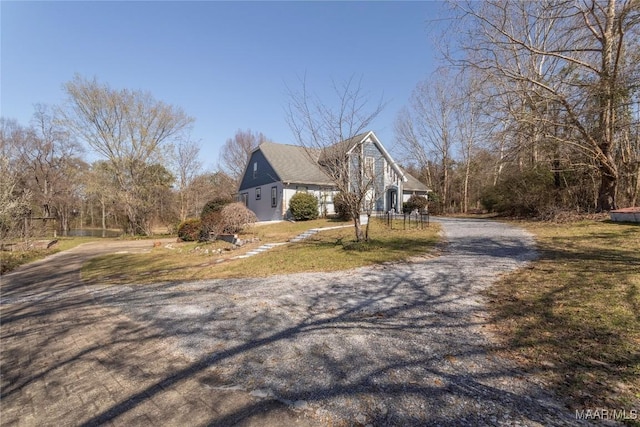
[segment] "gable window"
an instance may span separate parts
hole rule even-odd
[[[277,205],[277,187],[273,186],[275,187],[271,187],[271,207],[276,207]]]
[[[375,158],[370,156],[366,156],[364,160],[364,172],[367,177],[371,178],[375,177]]]
[[[255,178],[257,177],[258,163],[257,161],[253,163],[253,178]]]
[[[260,200],[261,198],[261,187],[257,187],[255,190],[255,194],[256,200]]]

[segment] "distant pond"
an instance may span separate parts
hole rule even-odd
[[[68,236],[77,237],[105,237],[109,238],[116,237],[120,237],[123,233],[122,231],[116,230],[89,229],[73,229],[68,231]]]

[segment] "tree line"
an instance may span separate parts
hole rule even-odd
[[[451,27],[441,34],[440,46],[446,66],[416,86],[409,105],[399,115],[396,124],[397,139],[414,171],[434,190],[434,204],[438,210],[446,212],[466,211],[479,208],[523,215],[552,215],[557,209],[583,212],[606,211],[622,206],[637,206],[640,192],[640,2],[633,0],[536,1],[532,2],[490,0],[481,2],[451,2]]]
[[[450,26],[439,35],[443,66],[416,86],[406,107],[400,111],[395,122],[396,156],[405,168],[431,188],[430,209],[436,212],[496,211],[519,215],[553,215],[556,211],[593,212],[637,205],[640,192],[640,3],[636,0],[584,0],[579,2],[552,0],[533,2],[491,0],[450,3]],[[130,234],[150,234],[157,224],[172,224],[200,214],[207,201],[232,198],[251,151],[267,138],[264,134],[240,130],[222,145],[217,172],[202,172],[198,142],[189,138],[193,119],[178,107],[165,104],[144,91],[116,90],[105,84],[77,76],[65,85],[67,101],[63,106],[35,106],[32,122],[26,126],[9,119],[0,118],[0,231],[4,237],[48,227],[53,221],[62,235],[72,226],[117,227]],[[288,88],[289,104],[285,117],[296,142],[312,151],[334,148],[371,127],[386,104],[382,101],[370,102],[359,81],[352,79],[332,86],[336,104],[311,94],[303,78],[298,90]],[[353,184],[344,180],[347,165],[331,164],[336,184],[347,195]],[[359,214],[372,185],[361,185],[350,210]],[[100,158],[87,163],[87,147]],[[346,153],[337,153],[324,160],[341,161]]]
[[[199,144],[190,139],[190,126],[194,120],[179,109],[156,100],[147,92],[113,89],[106,84],[77,76],[65,85],[67,104],[59,106],[36,105],[32,120],[27,126],[10,119],[0,118],[0,229],[2,239],[48,234],[54,229],[64,236],[71,227],[115,228],[132,235],[149,235],[158,226],[175,225],[186,218],[198,216],[207,202],[217,198],[230,198],[236,189],[234,179],[222,170],[204,172],[199,157]],[[86,161],[87,147],[99,156],[97,161]]]
[[[636,206],[640,196],[640,2],[636,0],[588,0],[578,1],[546,0],[534,2],[490,0],[482,2],[454,1],[449,3],[449,26],[438,34],[443,66],[416,86],[408,104],[399,112],[395,124],[396,154],[405,168],[432,189],[429,208],[436,213],[494,211],[513,215],[552,217],[559,212],[605,212],[621,206]],[[297,143],[313,151],[340,151],[339,141],[348,141],[370,126],[385,106],[383,101],[371,102],[362,89],[361,82],[352,78],[341,84],[333,83],[334,103],[309,92],[304,77],[298,90],[289,89],[289,106],[286,118]],[[352,164],[345,163],[346,153],[338,152],[327,169],[339,189],[351,196],[350,210],[356,215],[367,210],[364,201],[376,189],[365,181],[354,191],[352,183],[343,180]],[[367,177],[362,161],[358,161],[361,176]],[[356,236],[360,238],[355,220]]]

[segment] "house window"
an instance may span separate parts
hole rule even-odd
[[[258,186],[255,190],[255,194],[256,200],[260,200],[261,198],[261,188],[259,187]]]
[[[371,178],[375,177],[375,159],[374,157],[366,156],[364,160],[364,172],[367,177]]]
[[[332,193],[330,189],[329,189],[323,188],[325,189],[321,189],[322,195],[323,200],[327,203],[332,203],[333,201]]]
[[[257,176],[258,164],[259,163],[255,162],[253,164],[253,178],[256,178]]]
[[[308,192],[308,187],[304,186],[296,186],[296,192]]]
[[[240,193],[241,201],[242,201],[244,205],[248,207],[248,193]]]
[[[273,186],[275,187],[271,187],[271,207],[276,207],[277,205],[277,187]]]

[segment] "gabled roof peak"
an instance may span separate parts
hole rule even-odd
[[[323,148],[312,148],[291,144],[283,144],[270,141],[265,141],[255,148],[252,153],[260,150],[284,182],[305,182],[326,185],[332,182],[319,165],[329,164],[334,160],[350,154],[358,145],[368,141],[376,145],[391,167],[402,181],[408,182],[407,174],[396,163],[379,140],[373,131],[367,131]]]
[[[396,163],[379,140],[373,131],[364,132],[325,148],[320,157],[320,161],[327,161],[328,159],[350,154],[358,145],[369,140],[378,147],[379,150],[396,173],[404,182],[407,182],[406,174]]]

